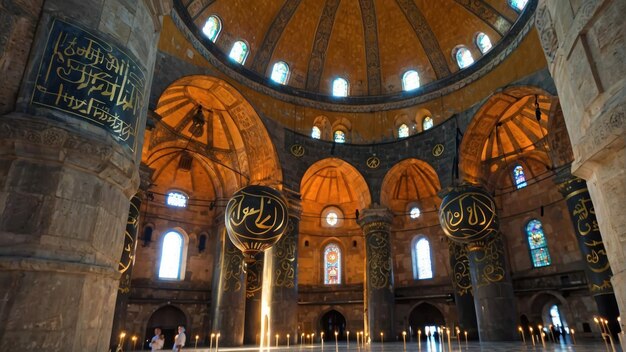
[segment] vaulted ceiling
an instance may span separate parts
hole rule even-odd
[[[243,66],[262,77],[269,77],[273,64],[278,61],[286,62],[290,69],[289,86],[311,92],[330,95],[333,78],[346,77],[350,83],[350,96],[378,96],[402,92],[402,75],[408,70],[418,70],[422,86],[451,76],[459,70],[454,57],[455,48],[461,44],[469,48],[475,60],[479,60],[482,55],[475,43],[476,33],[483,32],[489,36],[494,46],[509,34],[520,14],[511,8],[505,0],[269,0],[178,0],[178,6],[199,30],[210,16],[215,14],[221,19],[223,28],[214,45],[227,55],[235,41],[244,40],[249,44],[250,54]]]

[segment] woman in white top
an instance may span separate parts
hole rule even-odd
[[[155,351],[160,350],[163,348],[164,344],[164,339],[161,333],[161,329],[159,328],[155,328],[154,333],[155,331],[155,335],[151,340],[151,341],[149,345],[151,347],[151,351]]]
[[[175,337],[173,351],[177,352],[181,351],[186,341],[185,328],[181,326],[178,326],[178,333]]]

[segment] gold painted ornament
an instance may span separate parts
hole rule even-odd
[[[227,203],[225,215],[225,226],[230,239],[235,246],[244,253],[244,261],[249,263],[254,262],[255,255],[268,249],[276,243],[286,231],[288,226],[288,209],[287,204],[280,192],[270,187],[258,185],[252,185],[243,188],[236,192]]]
[[[452,240],[458,243],[469,243],[488,239],[497,234],[499,227],[495,203],[491,195],[481,188],[468,185],[464,185],[456,188],[446,195],[443,200],[439,212],[440,223],[446,235]]]

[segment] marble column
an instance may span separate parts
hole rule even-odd
[[[450,265],[452,269],[452,283],[454,291],[454,298],[461,331],[467,331],[469,339],[478,339],[478,331],[470,271],[470,267],[467,248],[465,244],[460,244],[448,239],[450,261]]]
[[[393,270],[390,237],[390,232],[393,215],[387,208],[372,207],[362,210],[360,217],[357,221],[363,230],[366,244],[366,285],[367,295],[366,299],[367,313],[367,324],[372,341],[381,341],[381,331],[389,342],[394,335],[393,330],[393,315],[395,299],[393,281]]]
[[[148,1],[127,2],[94,0],[75,1],[47,0],[42,6],[14,110],[0,118],[0,298],[0,351],[107,351],[109,346],[116,295],[120,274],[118,269],[130,199],[136,193],[139,182],[138,170],[150,88],[160,27],[158,16]]]
[[[611,332],[617,332],[619,327],[617,320],[619,311],[611,282],[612,272],[598,224],[594,207],[585,180],[571,175],[567,169],[557,178],[560,182],[559,189],[565,198],[570,216],[585,266],[585,270],[591,293],[596,303],[599,315],[610,322]]]
[[[297,255],[300,217],[302,212],[301,202],[299,194],[284,190],[289,206],[289,223],[287,231],[282,237],[265,255],[272,255],[271,270],[271,277],[270,326],[273,334],[279,334],[281,345],[286,343],[286,335],[290,334],[291,339],[298,334],[298,316],[296,313],[298,309],[298,288],[297,273],[298,257]]]
[[[260,253],[255,256],[255,261],[246,265],[246,286],[244,336],[244,344],[249,345],[258,345],[261,340],[261,321],[262,299],[263,275],[265,253]]]
[[[216,247],[215,268],[213,277],[212,306],[211,310],[213,318],[211,326],[211,333],[220,334],[219,345],[226,347],[239,346],[243,344],[244,337],[246,290],[246,280],[245,265],[242,252],[234,246],[228,237],[223,222],[223,214],[222,221],[219,227],[219,242]]]
[[[504,255],[504,245],[502,241],[502,234],[498,233],[488,240],[473,242],[467,245],[468,254],[477,323],[481,341],[505,341],[518,340],[516,301],[511,278],[506,266]]]
[[[626,22],[623,17],[626,12],[626,0],[555,1],[539,0],[536,17],[536,25],[549,68],[556,85],[574,155],[574,161],[571,168],[573,174],[587,181],[588,190],[594,205],[599,227],[613,274],[611,281],[622,317],[626,316],[626,216],[622,213],[626,207],[626,142],[626,66],[623,61],[626,51]]]

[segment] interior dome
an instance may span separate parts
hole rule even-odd
[[[210,61],[218,60],[229,76],[246,80],[249,86],[259,85],[290,96],[337,104],[369,104],[381,102],[405,101],[447,87],[460,88],[459,81],[466,80],[472,75],[474,79],[489,71],[492,63],[501,61],[519,41],[515,39],[522,35],[536,4],[530,1],[523,10],[515,9],[508,0],[467,1],[443,0],[431,2],[423,0],[290,0],[286,1],[270,0],[252,2],[241,0],[220,0],[208,1],[175,0],[175,11],[199,44],[205,47],[203,55],[210,56]],[[347,98],[334,97],[333,87],[336,78],[347,80]],[[458,50],[465,48],[475,62],[461,69],[457,58]],[[229,56],[239,40],[245,44],[246,53],[241,55],[242,65]],[[273,68],[276,63],[284,63],[289,72],[275,77],[287,79],[282,84],[273,79]],[[486,35],[491,46],[487,51],[483,45]],[[418,74],[406,75],[410,81],[404,81],[405,74],[411,70]]]

